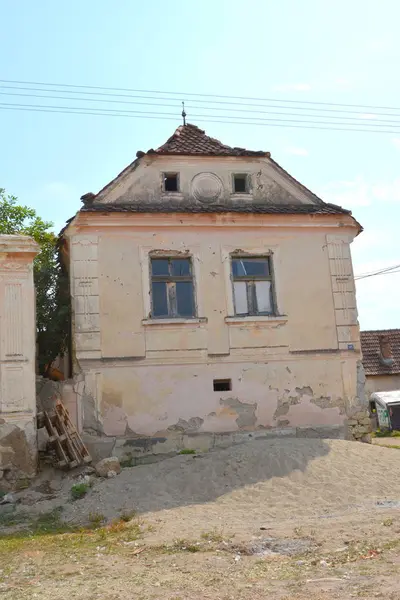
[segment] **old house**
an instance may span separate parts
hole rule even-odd
[[[366,377],[366,384],[365,389],[368,396],[375,392],[379,392],[400,390],[400,329],[391,329],[389,330],[374,330],[362,331],[360,335],[364,369]]]
[[[78,416],[86,429],[108,436],[128,438],[133,447],[141,439],[190,445],[196,438],[206,445],[208,437],[231,433],[255,432],[260,435],[279,430],[282,434],[319,427],[333,435],[342,435],[347,416],[359,407],[363,378],[350,243],[362,228],[347,209],[323,202],[276,163],[267,152],[226,146],[192,124],[180,126],[162,147],[138,153],[136,159],[97,194],[84,194],[82,208],[63,231],[63,253],[69,267],[72,297],[74,385]]]

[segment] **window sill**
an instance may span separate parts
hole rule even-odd
[[[143,319],[141,323],[145,326],[164,325],[194,325],[208,322],[207,321],[207,318],[187,318],[189,319],[181,318],[156,318],[152,319]]]
[[[241,324],[245,323],[272,322],[287,322],[288,318],[286,315],[253,315],[249,316],[240,316],[226,317],[225,322],[229,324],[230,323],[234,324],[237,323]]]

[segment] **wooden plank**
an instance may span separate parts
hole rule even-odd
[[[69,467],[74,468],[80,464],[91,462],[92,459],[80,436],[70,418],[68,412],[61,401],[57,401],[54,413],[50,414],[44,411],[40,415],[40,420],[46,428],[49,435],[49,443],[54,447],[59,460],[57,466],[61,468]]]

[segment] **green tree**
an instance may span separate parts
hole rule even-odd
[[[0,187],[0,234],[19,234],[31,236],[40,245],[40,252],[34,260],[34,278],[36,290],[36,320],[39,372],[45,376],[50,365],[58,355],[63,355],[67,348],[70,322],[68,277],[60,258],[57,236],[51,231],[52,223],[41,219],[34,209],[19,204],[15,196],[7,195],[4,189]]]

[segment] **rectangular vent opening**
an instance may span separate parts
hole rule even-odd
[[[217,379],[213,380],[213,387],[214,391],[218,392],[227,391],[231,391],[232,389],[232,383],[231,379]]]

